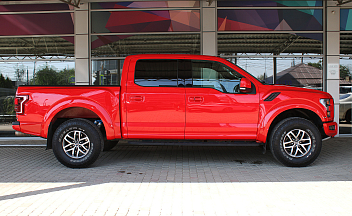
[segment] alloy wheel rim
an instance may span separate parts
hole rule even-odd
[[[83,131],[78,130],[74,130],[69,132],[64,136],[62,143],[62,147],[66,155],[74,159],[79,159],[85,157],[89,152],[91,145],[89,138]]]
[[[304,156],[308,154],[311,148],[312,144],[312,140],[310,136],[306,131],[299,129],[294,129],[290,131],[285,135],[285,136],[282,144],[285,151],[289,156],[295,158],[299,158]]]

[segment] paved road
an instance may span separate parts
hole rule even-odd
[[[303,168],[288,168],[277,163],[269,152],[263,155],[258,147],[189,147],[167,146],[117,146],[112,151],[104,152],[91,168],[83,169],[68,169],[58,162],[51,151],[43,148],[24,148],[0,147],[0,215],[148,215],[152,216],[164,215],[291,215],[352,215],[352,142],[350,138],[335,138],[324,142],[322,153],[313,165]]]

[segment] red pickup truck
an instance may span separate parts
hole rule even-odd
[[[225,59],[209,56],[169,54],[170,55],[145,54],[128,56],[124,62],[121,78],[120,86],[66,86],[62,87],[46,86],[22,86],[18,88],[15,100],[15,108],[17,115],[17,121],[13,123],[13,128],[21,132],[47,138],[47,148],[52,149],[56,157],[63,164],[71,168],[86,167],[95,162],[102,150],[111,148],[115,142],[122,139],[143,140],[211,140],[221,145],[221,141],[232,142],[236,141],[245,145],[258,144],[270,149],[274,157],[286,166],[307,166],[317,158],[322,148],[322,138],[335,136],[337,132],[337,125],[334,121],[334,101],[330,94],[321,91],[285,86],[263,84],[254,77]]]

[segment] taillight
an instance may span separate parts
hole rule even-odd
[[[16,96],[14,101],[14,105],[16,114],[23,114],[24,112],[24,104],[28,99],[29,98],[26,94],[25,96]]]

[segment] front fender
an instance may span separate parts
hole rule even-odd
[[[265,143],[268,135],[269,130],[272,124],[276,117],[277,117],[282,113],[291,110],[299,109],[303,109],[308,110],[315,113],[323,122],[325,115],[325,111],[317,104],[309,100],[288,100],[277,104],[267,110],[266,111],[267,108],[263,103],[260,107],[260,118],[258,126],[258,129],[257,140],[261,142]]]
[[[59,101],[49,108],[45,115],[44,114],[42,131],[41,133],[42,137],[43,137],[47,138],[49,126],[55,116],[61,111],[70,108],[78,107],[87,109],[95,113],[102,121],[104,125],[106,132],[107,139],[114,139],[115,137],[113,122],[111,117],[109,114],[102,106],[95,102],[86,98],[66,98],[63,100]]]

